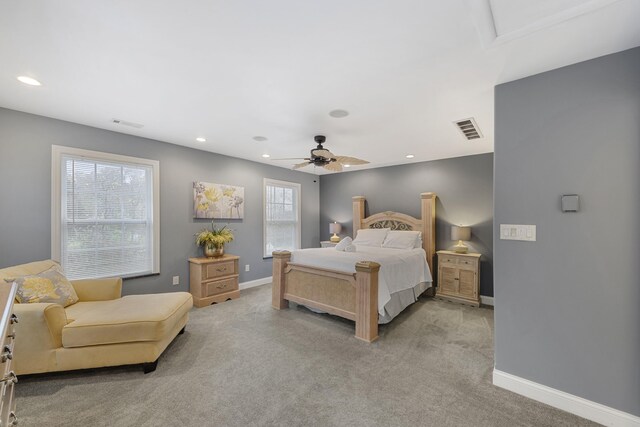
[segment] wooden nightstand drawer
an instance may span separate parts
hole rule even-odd
[[[478,260],[476,259],[469,259],[459,258],[458,261],[458,266],[461,268],[466,268],[475,270],[478,264]]]
[[[203,284],[203,292],[204,296],[210,296],[231,291],[238,290],[238,282],[237,277],[233,277],[215,281],[209,282]]]
[[[232,260],[218,263],[206,265],[204,275],[204,280],[220,277],[227,276],[231,274],[238,274],[235,270],[235,265],[236,263]]]
[[[458,258],[454,256],[442,255],[444,256],[439,255],[438,258],[439,265],[440,264],[457,264],[458,262]]]

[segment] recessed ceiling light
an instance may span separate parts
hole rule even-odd
[[[264,158],[268,158],[271,156],[268,154],[263,154],[262,157]]]
[[[202,137],[199,137],[195,139],[197,140],[195,141],[200,142],[206,142],[206,139]]]
[[[344,164],[343,167],[348,168],[352,166],[348,164]]]
[[[267,137],[261,136],[255,136],[252,138],[256,141],[260,142],[267,141],[268,139]]]
[[[35,86],[41,86],[41,83],[37,80],[33,78],[26,76],[18,76],[17,79],[18,80],[23,83],[28,85]]]
[[[409,159],[411,159],[415,157],[413,154],[407,154],[405,157]]]
[[[345,117],[349,115],[349,112],[345,110],[340,109],[336,109],[329,112],[329,115],[332,117],[337,118],[341,118]]]

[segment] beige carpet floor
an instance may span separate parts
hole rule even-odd
[[[410,307],[390,324],[381,327],[379,342],[369,345],[354,339],[354,323],[331,316],[313,313],[302,307],[293,305],[289,310],[277,311],[270,307],[270,284],[244,291],[239,299],[192,311],[186,333],[177,337],[161,357],[156,371],[145,376],[139,367],[124,367],[21,377],[17,387],[18,411],[21,426],[434,426],[586,426],[595,424],[496,387],[491,384],[493,361],[493,311],[485,308],[478,309],[431,299],[422,299]]]

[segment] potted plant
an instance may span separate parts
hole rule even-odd
[[[219,228],[211,221],[211,230],[206,228],[195,234],[196,240],[196,245],[204,247],[204,255],[209,258],[214,257],[220,257],[224,255],[224,244],[233,241],[234,236],[231,230],[225,226]]]

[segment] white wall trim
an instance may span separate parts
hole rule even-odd
[[[481,304],[486,305],[494,306],[494,297],[484,296],[485,295],[480,295],[480,300]]]
[[[272,282],[272,276],[262,278],[250,281],[244,282],[239,284],[239,288],[240,290],[247,289],[263,285]]]
[[[640,427],[640,417],[561,391],[541,384],[494,369],[493,372],[493,384],[497,386],[546,404],[607,426],[626,427]]]

